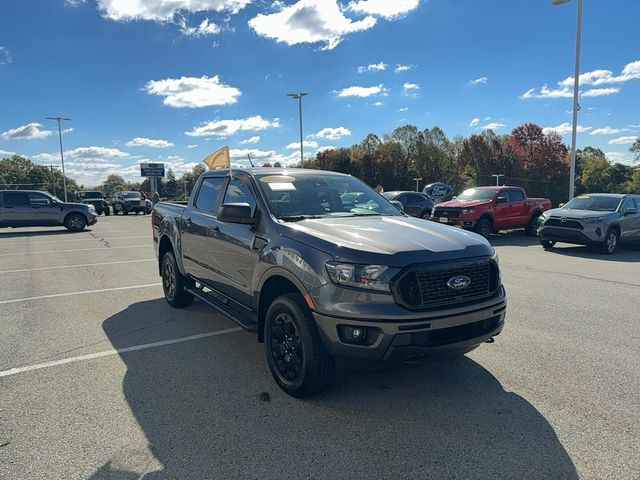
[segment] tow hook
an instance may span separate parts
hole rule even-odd
[[[494,343],[495,341],[496,340],[492,337],[488,338],[490,339],[487,339],[485,343]]]

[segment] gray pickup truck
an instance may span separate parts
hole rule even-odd
[[[81,203],[74,203],[64,202],[46,192],[38,191],[7,191],[0,191],[0,227],[52,226],[63,226],[75,233],[83,230],[89,225],[94,225],[97,221],[98,217],[94,206]]]
[[[259,342],[264,342],[268,365],[278,385],[290,395],[301,397],[320,391],[329,384],[335,371],[335,358],[414,363],[437,354],[461,355],[500,334],[505,320],[506,299],[495,251],[485,239],[476,234],[404,215],[370,187],[351,176],[325,171],[259,168],[209,171],[201,175],[187,204],[158,202],[152,213],[153,236],[166,302],[175,307],[187,307],[196,296],[257,335]]]

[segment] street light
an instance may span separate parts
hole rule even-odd
[[[286,95],[290,97],[295,100],[298,100],[299,106],[299,113],[300,135],[300,144],[301,164],[301,168],[303,165],[304,159],[303,136],[302,110],[302,98],[308,95],[308,93],[300,92],[298,93],[291,93]]]
[[[66,203],[68,201],[67,194],[66,180],[64,162],[63,147],[62,143],[61,124],[62,121],[70,121],[72,119],[59,116],[54,117],[47,117],[47,119],[52,120],[56,120],[58,124],[59,137],[60,151],[62,168],[64,199]]]
[[[499,181],[500,177],[506,176],[503,174],[494,174],[491,176],[496,178],[496,186],[499,186]]]
[[[572,139],[571,154],[569,200],[574,197],[575,181],[576,151],[577,124],[578,114],[580,107],[578,102],[579,94],[580,55],[582,20],[583,0],[578,0],[576,43],[575,65],[574,78],[573,107]],[[552,0],[552,5],[556,6],[563,5],[571,0]]]
[[[417,178],[413,178],[413,179],[416,183],[416,192],[419,192],[419,182],[422,181],[422,178],[418,177]]]

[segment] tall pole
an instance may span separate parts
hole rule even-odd
[[[496,186],[499,186],[499,181],[500,177],[505,176],[504,174],[494,174],[491,176],[496,178]]]
[[[56,194],[55,179],[54,166],[50,164],[50,168],[52,177],[52,185],[53,195],[55,198]]]
[[[292,98],[298,100],[299,110],[299,118],[300,140],[300,149],[301,163],[301,167],[303,166],[304,158],[303,132],[303,128],[302,105],[302,98],[308,95],[308,93],[300,92],[298,93],[292,93],[287,95]]]
[[[59,137],[59,142],[62,170],[63,181],[64,199],[66,203],[68,201],[65,171],[63,149],[61,127],[61,121],[71,121],[71,119],[58,116],[55,117],[47,117],[47,119],[52,120],[56,120],[58,125]]]
[[[583,0],[578,0],[577,26],[576,33],[576,46],[575,61],[574,82],[573,105],[572,143],[571,150],[570,178],[569,199],[570,200],[574,197],[575,183],[576,153],[577,130],[578,112],[580,108],[579,103],[579,85],[580,63],[581,37]]]
[[[413,179],[416,183],[416,192],[419,192],[419,183],[422,179],[418,177],[417,178],[413,178]]]

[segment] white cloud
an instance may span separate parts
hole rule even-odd
[[[190,144],[186,146],[187,149],[191,149],[196,148],[199,146],[196,144]]]
[[[235,134],[240,131],[257,131],[264,130],[271,127],[275,128],[279,127],[279,119],[274,119],[270,121],[258,115],[243,119],[231,120],[217,120],[211,121],[199,127],[194,128],[191,132],[185,132],[186,135],[198,137],[201,136],[230,136]]]
[[[144,87],[147,93],[164,97],[163,104],[177,108],[197,108],[210,106],[234,104],[242,92],[238,89],[220,82],[220,78],[218,75],[211,77],[204,76],[200,77],[183,77],[176,79],[169,78],[155,81],[156,80],[149,81]]]
[[[629,165],[633,165],[633,160],[624,152],[605,152],[605,155],[608,160],[613,163],[621,163]]]
[[[71,133],[76,129],[72,127],[69,128],[63,129],[61,133],[64,135],[64,134]]]
[[[250,27],[259,35],[291,46],[306,43],[324,43],[323,50],[330,50],[334,48],[342,41],[344,36],[350,33],[367,30],[375,26],[376,20],[373,16],[368,16],[358,21],[345,17],[341,11],[336,0],[300,0],[292,5],[284,7],[279,12],[268,14],[260,14],[249,21]]]
[[[598,88],[590,89],[580,94],[584,97],[591,97],[604,96],[613,94],[621,92],[619,87],[610,87],[606,88]]]
[[[420,88],[420,86],[419,85],[414,83],[406,82],[405,84],[404,82],[403,89],[406,91],[415,90],[419,90]]]
[[[311,141],[305,140],[303,144],[305,148],[318,148],[319,144],[315,141]],[[299,150],[300,148],[300,142],[294,142],[289,144],[285,147],[285,148],[289,150],[293,150],[294,149]]]
[[[612,139],[607,142],[609,144],[621,145],[628,144],[632,144],[640,137],[636,136],[623,136],[616,138]]]
[[[175,146],[175,144],[165,140],[159,139],[152,139],[144,137],[137,137],[125,143],[128,147],[137,147],[144,146],[152,148],[166,148],[170,147]]]
[[[206,11],[227,11],[231,13],[236,13],[253,1],[251,0],[98,0],[98,6],[103,16],[109,19],[117,21],[144,20],[163,22],[172,21],[177,13],[194,13]]]
[[[240,144],[254,144],[259,142],[261,138],[260,136],[253,136],[240,142]]]
[[[478,118],[473,118],[469,124],[469,127],[475,127],[479,125],[480,121],[480,119]]]
[[[77,7],[86,3],[86,0],[65,0],[65,5],[67,5],[73,7]]]
[[[590,132],[590,135],[611,135],[618,134],[622,132],[628,130],[626,129],[621,129],[608,127],[604,127],[602,128],[597,128]]]
[[[331,140],[338,140],[343,137],[351,135],[351,131],[344,127],[338,127],[334,128],[330,127],[326,127],[328,128],[324,128],[312,136],[318,138],[323,138]]]
[[[357,68],[357,72],[361,74],[364,73],[369,72],[373,72],[384,71],[389,66],[382,61],[376,64],[370,64],[367,66],[360,66]]]
[[[470,85],[474,86],[482,84],[486,84],[488,80],[488,77],[484,76],[473,80],[468,81],[469,85]]]
[[[359,97],[367,97],[381,94],[386,95],[386,90],[383,84],[378,84],[380,85],[370,87],[352,86],[339,91],[333,91],[340,97],[348,97],[352,96]]]
[[[621,74],[616,76],[611,70],[599,69],[580,74],[580,86],[598,86],[610,84],[622,83],[633,80],[640,79],[640,60],[629,63],[623,68]],[[547,84],[543,85],[539,93],[533,88],[524,93],[520,98],[524,99],[537,98],[568,98],[573,96],[573,91],[574,77],[572,76],[561,81],[557,82],[558,88],[550,89]],[[620,87],[611,87],[607,88],[591,88],[581,93],[582,96],[591,97],[614,94],[620,91]]]
[[[404,108],[400,108],[396,111],[399,112],[405,112],[409,110],[409,108],[407,107],[402,107]]]
[[[211,21],[207,17],[196,27],[192,27],[188,26],[185,19],[181,19],[179,23],[181,33],[187,36],[194,37],[203,37],[209,35],[214,35],[220,33],[221,29],[218,25]]]
[[[12,57],[9,51],[6,47],[2,46],[0,46],[0,65],[11,63],[12,59]]]
[[[316,153],[321,153],[325,151],[334,150],[335,150],[338,148],[334,146],[322,146],[324,147],[319,147],[316,151]]]
[[[379,16],[389,19],[394,19],[404,15],[418,7],[420,0],[359,0],[357,1],[353,1],[348,5],[348,9],[356,13]]]
[[[495,122],[491,122],[491,123],[485,125],[481,127],[484,130],[497,130],[502,128],[506,126],[505,124]]]
[[[16,152],[13,152],[0,149],[0,157],[3,156],[9,157],[12,156],[16,154]]]
[[[120,150],[115,148],[111,148],[95,146],[91,146],[89,147],[79,147],[65,152],[65,157],[69,157],[81,159],[93,159],[116,158],[121,158],[129,156],[129,154]]]
[[[564,135],[572,132],[572,126],[569,122],[565,122],[555,127],[547,127],[543,128],[543,133],[547,134],[553,131],[554,131],[561,135]],[[576,129],[578,133],[583,133],[593,129],[591,128],[593,127],[587,126],[578,125]]]
[[[50,130],[42,130],[43,125],[39,123],[34,122],[8,130],[0,134],[0,137],[6,140],[15,139],[24,139],[28,140],[37,139],[43,139],[48,137],[54,132]]]
[[[230,149],[230,157],[233,159],[247,159],[247,155],[250,155],[252,159],[261,159],[270,158],[278,154],[275,150],[265,151],[257,149]]]
[[[408,71],[414,68],[414,65],[410,65],[396,64],[396,68],[394,70],[395,73],[399,73],[403,72]]]
[[[380,107],[384,105],[382,102],[378,101],[377,101],[372,104],[372,105],[376,107]]]

